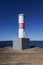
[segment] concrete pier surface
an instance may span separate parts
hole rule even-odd
[[[36,47],[24,50],[20,51],[12,48],[13,47],[7,47],[3,48],[0,48],[0,65],[43,65],[43,48]]]

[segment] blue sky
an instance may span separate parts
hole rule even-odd
[[[18,14],[23,13],[25,16],[25,35],[26,33],[25,37],[30,38],[32,40],[43,40],[43,0],[0,0],[0,40],[11,40],[17,38],[18,38]]]

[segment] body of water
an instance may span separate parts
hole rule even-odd
[[[41,47],[43,48],[43,41],[30,41],[30,45],[29,43],[30,47],[34,46],[32,47],[36,46]],[[8,46],[11,46],[12,48],[13,44],[13,41],[0,41],[0,48]]]

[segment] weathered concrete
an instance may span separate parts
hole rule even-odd
[[[18,50],[22,50],[27,49],[31,46],[29,46],[30,40],[31,39],[25,38],[17,38],[19,39],[14,39],[13,42],[13,48]]]

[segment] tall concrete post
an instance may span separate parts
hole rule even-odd
[[[19,14],[18,17],[18,37],[20,38],[24,38],[25,34],[24,36],[24,14]]]
[[[29,38],[25,38],[24,31],[24,25],[25,27],[24,22],[24,14],[19,14],[18,17],[18,38],[13,40],[13,48],[18,50],[22,50],[30,48],[29,47],[30,39]]]

